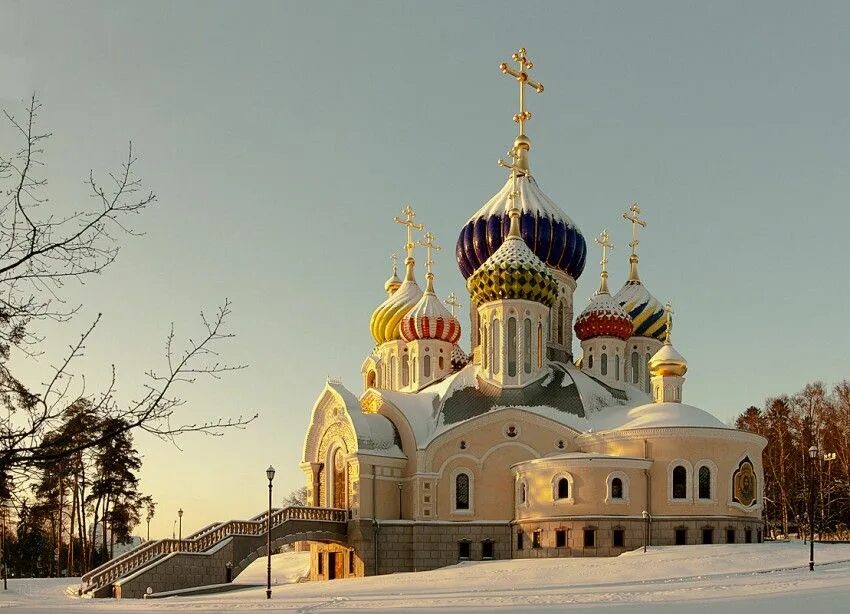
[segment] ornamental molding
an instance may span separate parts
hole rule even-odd
[[[574,469],[578,467],[587,468],[617,468],[650,469],[654,462],[652,459],[645,459],[625,457],[601,457],[589,455],[588,457],[545,457],[523,461],[513,464],[511,468],[515,473],[537,470],[558,469],[568,466]]]
[[[623,430],[611,430],[593,433],[582,433],[576,438],[579,443],[586,444],[649,439],[653,438],[664,439],[689,439],[704,438],[734,440],[759,445],[763,449],[767,444],[767,439],[760,435],[741,430],[719,427],[678,426],[674,427],[652,427]]]

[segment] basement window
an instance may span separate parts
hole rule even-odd
[[[471,543],[468,541],[458,541],[458,546],[459,560],[469,560],[471,551]]]

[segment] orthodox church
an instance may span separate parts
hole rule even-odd
[[[312,408],[301,462],[312,505],[348,510],[347,542],[311,542],[313,580],[431,569],[465,560],[613,555],[645,545],[740,543],[762,541],[763,437],[728,427],[710,413],[683,402],[687,362],[671,342],[672,311],[653,296],[639,275],[638,231],[647,225],[635,203],[622,215],[632,228],[629,278],[613,296],[609,291],[607,265],[611,244],[607,231],[596,239],[602,253],[599,287],[586,308],[574,319],[573,293],[586,265],[587,241],[575,222],[542,191],[530,167],[531,140],[525,135],[527,87],[540,93],[544,86],[528,75],[532,65],[523,48],[501,70],[519,83],[520,111],[513,117],[520,130],[506,162],[507,182],[460,228],[455,257],[469,293],[469,352],[464,350],[455,296],[442,301],[437,294],[432,255],[438,247],[408,206],[396,220],[407,233],[403,280],[394,272],[384,285],[386,296],[373,312],[369,326],[376,345],[362,363],[362,393],[329,380]],[[425,247],[424,291],[417,280],[416,247]],[[582,355],[573,357],[573,330],[579,342]]]

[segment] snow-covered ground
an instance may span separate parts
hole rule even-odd
[[[0,595],[0,606],[19,612],[121,612],[142,613],[154,611],[231,612],[289,611],[294,612],[364,611],[381,612],[445,610],[483,612],[498,610],[506,612],[595,612],[601,609],[624,613],[651,612],[661,614],[707,612],[762,614],[850,613],[850,545],[816,545],[818,566],[813,574],[807,570],[808,548],[799,542],[770,544],[658,547],[645,554],[640,550],[612,558],[471,562],[433,571],[319,583],[280,585],[274,587],[272,600],[267,602],[263,588],[250,588],[225,594],[144,601],[87,600],[69,597],[63,592],[69,580],[10,580],[10,592]],[[302,552],[276,556],[273,573],[279,580],[299,574],[306,562]],[[264,577],[261,560],[245,572]]]

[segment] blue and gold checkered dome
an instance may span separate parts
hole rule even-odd
[[[652,296],[643,284],[638,280],[629,280],[616,294],[614,298],[633,320],[633,335],[653,338],[663,342],[666,335],[666,321],[664,307],[656,298]]]

